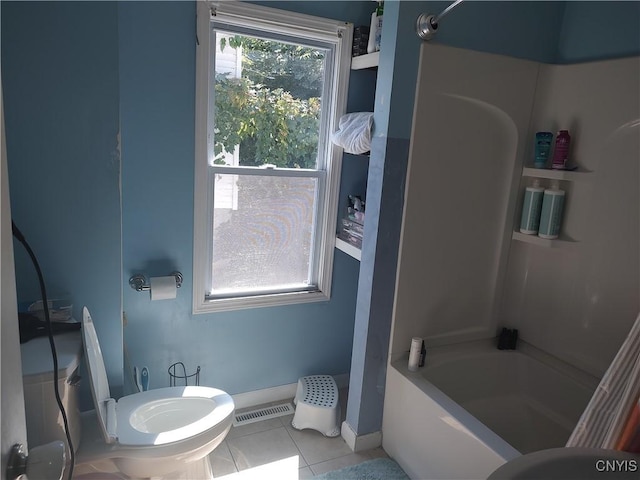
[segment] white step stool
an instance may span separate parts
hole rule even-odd
[[[292,425],[296,429],[300,430],[308,428],[316,430],[328,437],[334,437],[340,434],[339,422],[340,416],[340,410],[337,385],[331,375],[315,375],[303,377],[298,380],[297,390],[294,400],[296,407]]]

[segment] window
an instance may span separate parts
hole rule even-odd
[[[196,141],[194,235],[194,313],[317,301],[329,298],[330,294],[341,150],[329,142],[329,133],[336,129],[339,117],[345,112],[352,29],[349,24],[238,2],[198,2],[198,32],[196,98]]]

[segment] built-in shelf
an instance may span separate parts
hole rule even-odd
[[[573,240],[560,237],[556,239],[545,239],[535,235],[524,234],[515,230],[511,236],[515,240],[547,248],[576,248],[579,243]]]
[[[336,238],[336,248],[351,256],[359,261],[361,260],[361,250],[337,237]]]
[[[522,173],[522,177],[526,177],[571,182],[590,182],[593,178],[593,172],[578,168],[574,170],[561,170],[524,167]],[[561,235],[556,239],[546,239],[533,235],[524,234],[518,231],[514,231],[511,239],[538,246],[548,248],[555,248],[570,249],[577,248],[579,242]]]
[[[374,68],[378,66],[379,61],[379,57],[380,51],[373,53],[352,57],[351,70],[357,70],[369,68]]]
[[[576,170],[559,170],[524,167],[522,174],[523,177],[532,177],[575,182],[582,181],[590,181],[592,178],[592,172],[578,169]]]
[[[364,69],[377,68],[379,63],[380,51],[373,53],[352,57],[351,68],[353,70],[360,70]],[[337,237],[335,245],[337,249],[338,249],[357,260],[361,262],[361,251],[360,249]],[[370,152],[368,152],[363,154],[357,155],[369,159],[370,157]]]

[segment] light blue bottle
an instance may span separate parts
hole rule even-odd
[[[538,233],[543,196],[545,189],[541,187],[538,179],[535,179],[532,186],[527,187],[525,191],[520,228],[520,232],[526,234],[536,234]]]
[[[541,215],[538,234],[539,238],[552,239],[558,238],[561,224],[565,197],[565,192],[559,188],[558,182],[554,182],[550,188],[545,190],[543,198]]]
[[[534,168],[546,168],[549,158],[553,136],[553,133],[549,132],[537,132],[535,140]]]

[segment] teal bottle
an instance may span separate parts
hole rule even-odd
[[[520,230],[521,233],[533,235],[538,233],[540,220],[542,202],[545,189],[540,186],[538,179],[535,179],[532,186],[526,187],[522,211]]]
[[[549,132],[536,132],[535,144],[534,165],[535,168],[547,168],[548,161],[550,156],[551,146],[553,138],[553,133]]]
[[[559,235],[562,219],[565,197],[565,192],[559,188],[558,182],[555,183],[551,188],[545,190],[543,198],[541,215],[539,227],[538,236],[545,239],[556,239]]]

